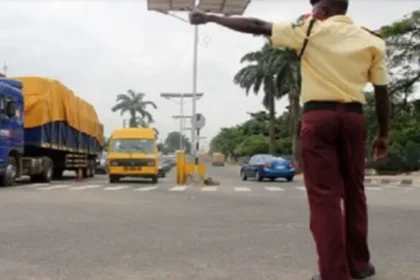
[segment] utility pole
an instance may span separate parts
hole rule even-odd
[[[175,102],[175,103],[180,104],[180,115],[178,116],[173,116],[173,118],[181,120],[180,121],[179,131],[180,137],[179,141],[180,143],[180,150],[184,150],[183,143],[184,119],[189,118],[191,118],[191,116],[184,116],[184,111],[185,99],[189,99],[194,98],[194,95],[190,93],[160,93],[161,97],[162,97]],[[199,99],[205,94],[201,93],[197,93],[196,96]]]

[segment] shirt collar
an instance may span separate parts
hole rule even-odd
[[[353,24],[353,20],[348,16],[344,15],[338,15],[330,17],[326,20],[330,21],[339,22],[350,24]]]

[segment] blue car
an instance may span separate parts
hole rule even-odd
[[[279,178],[284,178],[289,182],[293,181],[296,172],[295,165],[290,161],[281,157],[276,157],[271,155],[263,154],[258,154],[251,157],[242,167],[240,173],[242,180],[246,180],[249,178],[254,178],[259,181],[262,181],[267,178],[273,181]]]

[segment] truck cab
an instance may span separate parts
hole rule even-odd
[[[47,182],[51,181],[53,164],[52,159],[46,156],[32,157],[25,157],[25,139],[24,116],[24,99],[22,89],[22,83],[17,80],[5,78],[0,78],[0,186],[9,186],[13,185],[16,179],[22,176],[26,175],[30,176],[32,181],[39,182]]]
[[[153,183],[157,183],[159,175],[159,155],[155,130],[152,128],[123,128],[115,130],[111,136],[108,151],[108,168],[109,182],[112,183],[118,182],[120,178],[127,177],[135,177],[151,179]]]
[[[24,147],[24,135],[23,112],[23,95],[21,90],[22,86],[19,82],[11,79],[1,78],[0,81],[0,186],[8,186],[14,183],[14,179],[18,176],[19,166],[19,158],[23,155]]]

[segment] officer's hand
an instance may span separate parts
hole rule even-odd
[[[189,19],[191,24],[196,25],[204,24],[208,22],[208,14],[199,10],[193,10],[189,15]]]
[[[379,160],[384,158],[388,155],[389,143],[388,138],[380,137],[379,136],[375,138],[373,144],[373,154],[375,162],[377,160]]]

